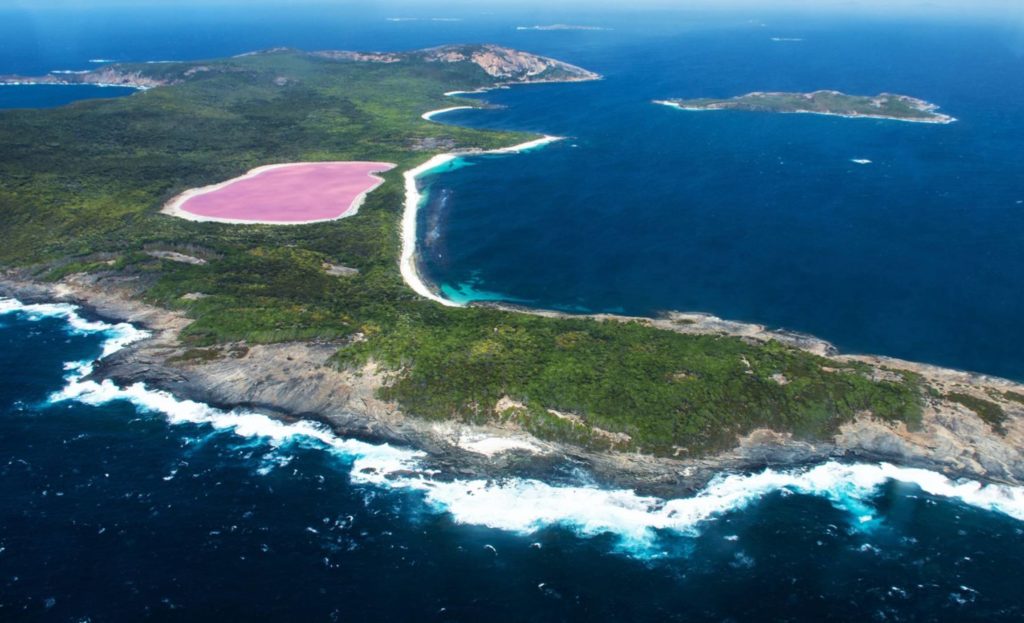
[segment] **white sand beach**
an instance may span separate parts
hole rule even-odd
[[[441,296],[428,287],[419,274],[417,264],[417,217],[422,198],[422,194],[417,185],[417,177],[438,168],[461,156],[496,154],[512,154],[521,153],[544,146],[564,138],[563,137],[545,136],[540,138],[517,145],[493,150],[481,151],[451,152],[434,156],[422,164],[404,173],[405,185],[405,202],[401,227],[402,250],[400,260],[400,269],[403,279],[410,288],[423,297],[447,306],[458,307],[462,305]]]

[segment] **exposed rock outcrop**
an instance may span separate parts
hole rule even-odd
[[[482,45],[448,45],[416,51],[399,53],[341,51],[337,50],[310,52],[310,56],[334,60],[356,62],[393,63],[418,60],[434,63],[460,63],[469,62],[478,66],[489,76],[497,80],[502,84],[515,83],[584,81],[599,79],[600,75],[577,66],[550,58],[497,45],[486,44]]]
[[[57,72],[35,77],[30,77],[15,75],[0,75],[0,84],[9,85],[29,85],[33,84],[114,86],[132,88],[143,90],[177,83],[181,80],[148,75],[140,70],[125,70],[113,65],[95,71],[79,72]]]
[[[357,62],[390,63],[400,62],[404,57],[404,55],[397,53],[361,52],[338,50],[326,50],[322,51],[309,52],[309,56],[334,60],[339,60]]]
[[[568,82],[600,79],[598,74],[558,60],[491,44],[478,45],[450,45],[408,52],[365,52],[338,50],[303,52],[289,48],[274,48],[237,55],[237,59],[266,54],[303,54],[310,57],[343,62],[376,63],[422,62],[439,63],[473,63],[495,80],[497,85],[543,82]],[[181,83],[206,73],[221,71],[240,71],[239,67],[223,63],[209,63],[170,62],[148,65],[127,65],[115,64],[89,71],[57,71],[41,76],[0,75],[0,85],[28,85],[32,84],[120,86],[144,90]],[[277,85],[284,86],[293,82],[286,76],[278,76],[273,79]]]
[[[596,452],[532,438],[513,424],[473,426],[457,422],[436,423],[406,416],[396,404],[379,399],[376,391],[390,382],[386,374],[371,364],[358,371],[339,370],[329,362],[339,343],[295,343],[268,345],[226,345],[212,348],[201,357],[189,357],[177,336],[190,322],[182,313],[160,309],[134,300],[139,288],[131,279],[72,275],[59,284],[44,285],[13,279],[0,280],[0,296],[15,296],[24,300],[69,300],[90,308],[107,317],[141,324],[154,333],[153,337],[105,359],[95,374],[125,384],[141,381],[184,397],[227,408],[240,407],[257,409],[286,418],[309,418],[327,423],[340,434],[410,444],[423,449],[448,473],[492,476],[538,474],[560,460],[581,463],[608,485],[634,487],[647,492],[673,496],[696,490],[722,471],[748,471],[767,467],[786,468],[833,459],[887,461],[992,482],[1024,485],[1024,386],[1006,380],[885,358],[835,355],[837,361],[857,360],[877,367],[880,373],[901,368],[921,375],[929,391],[921,423],[914,431],[902,424],[879,421],[866,413],[842,426],[833,439],[814,441],[798,439],[787,433],[760,429],[738,439],[735,448],[714,456],[661,458],[630,452]],[[778,334],[753,325],[724,325],[703,314],[648,321],[673,331],[722,333],[729,326],[748,339],[785,339],[788,334]],[[999,406],[1006,416],[998,430],[973,410],[947,397],[956,394],[969,395]],[[467,450],[465,439],[511,438],[510,451],[486,455]],[[509,398],[500,405],[508,410],[526,407]],[[528,457],[514,449],[527,444],[533,448]],[[821,343],[802,342],[811,349],[820,353]],[[697,322],[679,322],[696,316]]]
[[[478,46],[444,46],[423,51],[423,57],[430,62],[444,62],[451,63],[468,61],[477,65],[490,76],[505,82],[574,81],[593,80],[599,78],[598,74],[574,65],[553,59],[496,45],[482,45]]]

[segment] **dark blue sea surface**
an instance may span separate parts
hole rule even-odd
[[[129,327],[90,323],[68,307],[25,307],[0,300],[0,566],[0,619],[7,621],[269,620],[390,621],[800,620],[805,621],[1015,621],[1024,615],[1018,583],[1024,568],[1024,491],[954,484],[933,473],[877,466],[830,464],[801,471],[728,476],[691,498],[662,500],[594,487],[582,473],[572,482],[452,480],[449,475],[426,472],[425,457],[412,450],[338,438],[316,425],[280,423],[256,413],[220,411],[136,386],[124,389],[83,379],[90,361],[140,336]]]
[[[120,97],[136,93],[135,89],[116,87],[103,87],[88,85],[1,85],[0,90],[0,109],[37,108],[49,108],[63,106],[79,100]]]
[[[791,24],[785,29],[750,25],[642,38],[607,32],[608,44],[552,51],[606,75],[603,81],[585,84],[520,87],[479,96],[502,109],[458,111],[436,117],[438,121],[482,127],[514,128],[564,136],[568,139],[525,155],[474,157],[456,171],[431,177],[420,228],[432,232],[424,251],[424,273],[454,300],[504,299],[563,310],[655,314],[668,310],[697,311],[811,333],[829,340],[845,351],[875,353],[1024,379],[1024,334],[1019,323],[1024,304],[1024,120],[1019,103],[1024,97],[1024,58],[1017,38],[995,26],[856,22]],[[856,94],[899,93],[926,99],[959,120],[951,125],[746,112],[686,112],[652,104],[653,99],[733,96],[753,91],[810,91],[830,88]],[[801,41],[774,41],[781,34]]]

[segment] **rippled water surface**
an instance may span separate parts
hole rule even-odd
[[[93,361],[145,336],[133,327],[88,320],[67,305],[24,306],[6,299],[0,306],[0,516],[0,611],[15,620],[80,620],[312,618],[334,620],[564,620],[633,618],[667,620],[801,618],[914,620],[921,614],[959,620],[1014,620],[1022,615],[1017,588],[1024,547],[1024,490],[951,482],[935,473],[886,466],[830,464],[788,472],[724,475],[693,497],[667,500],[596,487],[583,472],[552,474],[552,481],[512,479],[495,483],[435,472],[420,452],[337,436],[313,423],[286,424],[250,411],[225,412],[137,385],[124,388],[87,378]]]

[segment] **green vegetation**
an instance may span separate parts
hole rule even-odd
[[[813,439],[835,432],[838,424],[869,408],[880,418],[919,423],[920,409],[915,383],[871,382],[861,366],[825,369],[828,361],[776,343],[752,345],[736,338],[686,335],[655,329],[638,323],[542,318],[481,308],[458,310],[435,308],[413,320],[404,319],[379,336],[339,352],[340,362],[357,365],[371,356],[404,373],[385,393],[422,417],[441,419],[454,417],[481,422],[500,416],[494,408],[503,395],[526,404],[529,413],[516,415],[526,427],[545,436],[585,437],[588,445],[608,445],[605,436],[584,434],[567,419],[551,415],[547,409],[579,415],[591,426],[632,438],[627,446],[658,454],[674,454],[676,446],[694,454],[729,446],[736,437],[763,425]]]
[[[249,348],[245,345],[233,344],[226,348],[189,348],[179,355],[171,357],[167,360],[170,363],[206,363],[216,361],[228,357],[238,359],[243,358],[248,354]]]
[[[981,419],[991,426],[993,430],[1000,434],[1005,435],[1007,431],[1005,428],[1006,414],[1000,405],[985,399],[976,397],[968,394],[953,392],[943,396],[948,400],[961,404],[977,414]]]
[[[665,102],[682,108],[708,110],[740,110],[783,113],[806,112],[836,115],[878,117],[909,121],[950,122],[952,117],[936,112],[937,106],[918,99],[900,95],[882,94],[875,96],[861,96],[849,95],[835,91],[816,91],[811,93],[757,92],[728,99],[712,99],[708,98],[684,100],[678,99]]]
[[[1009,400],[1023,404],[1024,404],[1024,394],[1012,391],[1006,391],[1003,393],[1003,397]]]
[[[186,311],[195,320],[182,336],[189,347],[181,361],[196,363],[243,352],[230,344],[308,340],[339,340],[338,365],[358,366],[372,359],[390,369],[393,382],[383,393],[422,418],[514,421],[540,436],[595,447],[618,447],[665,455],[699,454],[733,445],[736,436],[764,426],[810,438],[826,436],[861,412],[917,426],[921,415],[920,380],[874,381],[864,364],[841,364],[775,343],[753,344],[737,338],[683,335],[634,323],[544,318],[483,308],[449,309],[420,299],[405,286],[398,271],[398,223],[404,200],[401,173],[433,154],[419,149],[428,143],[487,148],[517,143],[531,136],[448,127],[420,120],[422,111],[453,104],[443,91],[483,87],[494,80],[474,64],[410,60],[392,63],[353,62],[280,52],[203,63],[126,67],[176,78],[199,66],[183,83],[116,100],[83,102],[56,110],[3,112],[0,118],[0,265],[27,267],[39,278],[55,279],[76,271],[107,271],[132,277],[147,301]],[[160,206],[183,190],[232,178],[256,166],[279,162],[344,159],[388,160],[399,164],[354,217],[331,223],[280,227],[194,223],[159,214]],[[162,260],[144,253],[151,249],[180,249],[208,260],[200,265]],[[358,274],[338,278],[325,273],[324,262],[358,268]],[[524,405],[496,413],[497,402],[505,396]]]

